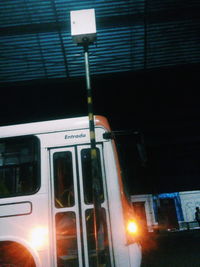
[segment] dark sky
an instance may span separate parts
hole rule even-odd
[[[94,100],[94,113],[106,116],[109,120],[113,130],[139,130],[143,132],[148,160],[144,168],[139,159],[134,140],[131,136],[117,138],[124,157],[125,173],[128,179],[132,193],[169,192],[199,189],[200,165],[200,110],[198,89],[200,80],[199,75],[199,65],[188,65],[149,71],[119,73],[107,75],[92,76],[92,84]],[[1,114],[0,121],[1,125],[60,118],[87,115],[85,78],[72,78],[70,79],[62,79],[24,82],[7,84],[0,84],[2,94],[0,109]]]

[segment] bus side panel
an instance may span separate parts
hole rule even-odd
[[[48,240],[44,242],[41,247],[37,248],[36,240],[34,240],[34,231],[37,235],[37,229],[48,229],[48,215],[47,194],[40,194],[39,192],[34,195],[30,196],[16,197],[14,198],[4,199],[3,204],[1,200],[1,204],[12,205],[14,206],[24,202],[31,203],[32,209],[30,213],[25,215],[20,215],[20,211],[18,207],[18,214],[12,215],[11,213],[7,216],[0,218],[0,231],[1,241],[12,241],[21,244],[28,249],[35,259],[37,257],[33,255],[37,255],[40,259],[41,265],[38,260],[36,267],[45,267],[49,262],[46,255],[47,249],[47,245]],[[21,214],[22,214],[23,210],[22,209]]]
[[[127,244],[123,212],[123,207],[121,199],[121,191],[122,189],[119,184],[118,176],[118,172],[116,164],[115,153],[111,142],[105,142],[104,147],[105,167],[107,183],[108,193],[109,206],[112,235],[114,254],[116,266],[121,267],[121,266],[126,267],[139,267],[141,262],[141,249],[140,245],[136,243],[129,245]]]
[[[41,148],[41,186],[39,189],[39,191],[33,194],[15,197],[4,198],[0,199],[0,211],[2,211],[0,218],[0,241],[12,241],[21,244],[28,249],[35,259],[36,263],[36,267],[41,267],[52,266],[50,255],[51,255],[51,249],[49,249],[50,239],[51,241],[50,210],[50,195],[49,180],[50,174],[49,165],[48,150],[45,148]],[[38,247],[37,242],[33,237],[34,234],[36,236],[39,232],[44,231],[48,234],[45,237],[44,243]],[[9,206],[9,209],[4,208]]]
[[[139,266],[141,265],[142,257],[141,246],[137,243],[132,244],[128,245],[129,254],[130,260],[130,266]]]
[[[120,266],[127,267],[130,265],[127,265],[128,253],[124,245],[125,245],[126,240],[125,239],[124,231],[123,214],[119,190],[118,178],[117,175],[116,165],[114,160],[114,156],[112,148],[111,142],[105,142],[104,145],[105,166],[107,183],[108,193],[109,206],[111,226],[112,231],[112,235],[114,254],[116,266]]]

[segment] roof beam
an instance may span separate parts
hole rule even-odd
[[[193,20],[198,19],[199,21],[200,7],[193,7],[191,8],[185,8],[170,10],[168,12],[164,11],[147,12],[146,15],[143,13],[122,15],[120,16],[113,16],[102,18],[97,18],[97,24],[99,29],[110,27],[115,27],[135,25],[144,25],[145,22],[150,25],[151,24],[162,23],[171,21],[175,22],[176,21],[191,19]],[[60,30],[70,32],[70,26],[69,22],[57,21],[58,22],[41,23],[21,25],[2,27],[0,29],[0,36],[16,35],[29,34],[49,32],[57,32],[59,27]]]

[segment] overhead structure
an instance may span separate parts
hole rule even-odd
[[[95,75],[131,71],[151,70],[157,68],[165,68],[171,66],[200,63],[199,41],[200,21],[200,0],[187,1],[169,0],[163,1],[141,0],[132,0],[128,1],[120,0],[104,1],[106,0],[92,1],[51,0],[47,1],[43,0],[10,0],[8,1],[0,1],[0,55],[1,66],[0,71],[1,83],[43,79],[79,77],[85,75],[82,67],[83,59],[79,56],[82,52],[81,48],[74,46],[71,41],[69,17],[70,10],[95,9],[97,23],[99,27],[97,46],[91,48],[91,73]]]

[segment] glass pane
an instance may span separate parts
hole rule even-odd
[[[0,142],[0,197],[11,197],[20,195],[24,195],[34,193],[39,188],[40,182],[40,163],[39,144],[39,140],[35,137],[23,137],[1,139]]]
[[[61,213],[57,213],[56,216],[56,233],[57,255],[57,266],[60,267],[77,267],[79,266],[78,261],[78,256],[77,239],[76,224],[76,220],[75,213],[73,212],[65,212]]]
[[[70,207],[74,205],[74,193],[73,176],[72,155],[73,154],[69,151],[65,151],[67,152],[58,152],[54,153],[53,157],[54,163],[54,178],[55,198],[55,206],[58,208],[66,207]]]
[[[101,222],[98,231],[100,241],[99,244],[99,262],[100,266],[101,264],[107,267],[111,266],[110,263],[109,247],[108,236],[107,226],[105,209],[101,208],[100,212]],[[97,267],[97,258],[94,229],[94,214],[93,209],[90,209],[86,210],[86,220],[87,236],[88,248],[89,266],[93,267]]]
[[[92,177],[91,166],[91,149],[85,149],[81,150],[82,171],[83,178],[84,194],[84,200],[86,204],[90,204],[93,203]],[[100,187],[99,188],[99,197],[102,203],[104,200],[103,189],[102,178],[102,174],[100,158],[100,153],[98,148],[97,150],[97,155],[98,173],[98,177]]]

